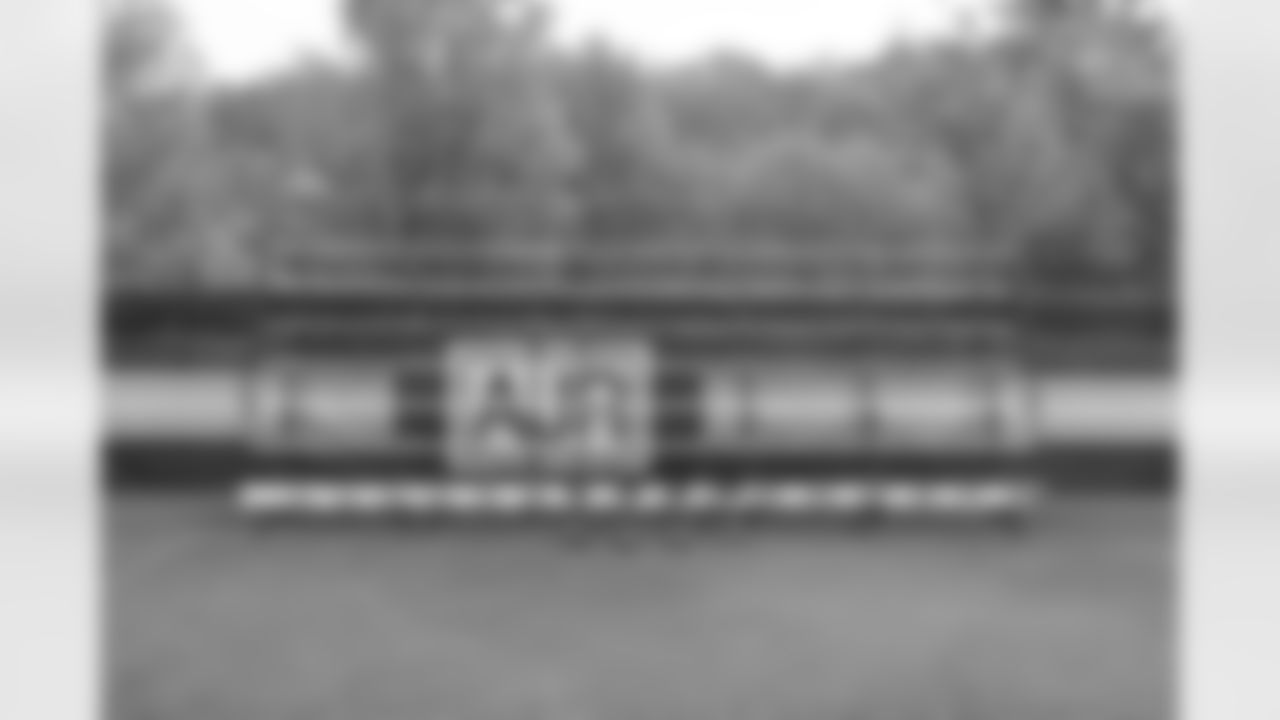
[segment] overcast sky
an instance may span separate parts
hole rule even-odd
[[[897,35],[937,32],[953,26],[959,18],[990,6],[992,0],[548,0],[555,9],[561,35],[572,38],[598,33],[620,42],[653,61],[672,61],[725,46],[746,50],[765,59],[785,63],[829,55],[855,56],[872,52]],[[341,30],[335,13],[340,0],[169,0],[182,9],[190,30],[215,75],[227,78],[242,78],[276,68],[304,52],[341,46]]]

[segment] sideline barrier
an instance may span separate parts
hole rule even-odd
[[[1022,478],[964,479],[952,482],[870,481],[843,482],[759,481],[733,484],[648,482],[630,485],[590,485],[550,482],[521,484],[471,483],[457,480],[417,481],[410,479],[317,479],[261,477],[242,484],[235,496],[235,508],[251,518],[389,518],[503,520],[572,517],[596,518],[809,519],[853,520],[870,517],[951,519],[1020,516],[1034,512],[1044,498],[1042,489]]]
[[[112,316],[115,366],[107,441],[112,448],[169,447],[205,443],[239,448],[244,457],[236,502],[249,515],[484,517],[728,517],[983,516],[1027,512],[1038,503],[1044,478],[1035,464],[1049,451],[1111,440],[1111,448],[1163,447],[1172,443],[1166,385],[1133,375],[1071,386],[1060,377],[1035,376],[1050,367],[1028,353],[1024,323],[1009,303],[871,302],[854,298],[551,293],[339,292],[333,289],[170,304],[164,297],[139,299]],[[138,361],[165,356],[201,313],[233,351],[240,373],[207,374],[185,391],[173,376],[148,378]],[[646,480],[625,484],[578,481],[591,474]],[[539,481],[562,471],[576,482]]]

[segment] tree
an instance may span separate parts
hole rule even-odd
[[[1055,98],[1063,129],[1076,156],[1085,160],[1091,192],[1085,221],[1070,235],[1064,233],[1028,248],[1027,258],[1031,284],[1046,287],[1102,288],[1167,294],[1171,292],[1176,258],[1176,92],[1173,56],[1164,22],[1141,3],[1095,0],[1054,8],[1051,3],[1023,1],[1009,40],[1009,57],[1034,68]]]
[[[148,0],[122,0],[108,6],[102,80],[105,104],[103,135],[106,151],[104,174],[108,275],[113,283],[142,282],[217,282],[244,270],[244,259],[220,232],[212,215],[217,181],[213,168],[197,59],[184,38],[180,24],[167,6]]]
[[[620,51],[599,43],[558,62],[559,89],[569,127],[577,147],[577,161],[569,183],[577,204],[574,251],[570,270],[574,281],[612,283],[627,275],[645,274],[640,265],[663,261],[658,257],[678,247],[675,236],[687,237],[699,231],[694,213],[696,187],[689,167],[688,146],[680,144],[651,77]]]
[[[1007,33],[981,45],[938,45],[910,55],[886,58],[877,71],[882,88],[893,98],[904,124],[915,129],[922,144],[933,144],[949,157],[961,176],[968,217],[964,228],[975,250],[1005,265],[1009,280],[1024,292],[1083,292],[1139,285],[1171,273],[1156,266],[1172,257],[1170,232],[1173,95],[1169,50],[1157,25],[1129,2],[1059,2],[1028,0],[1010,4]]]
[[[348,19],[366,57],[380,120],[381,142],[364,197],[385,200],[372,230],[415,245],[432,257],[431,267],[449,275],[479,276],[513,266],[518,274],[554,274],[567,215],[563,178],[572,162],[572,150],[547,78],[543,74],[541,20],[528,6],[511,0],[347,0]]]
[[[220,89],[214,107],[219,157],[227,203],[273,273],[313,278],[318,282],[337,273],[348,278],[364,272],[385,272],[390,262],[380,256],[373,240],[378,198],[364,195],[376,170],[382,140],[378,114],[366,79],[327,62],[312,60],[256,82]]]

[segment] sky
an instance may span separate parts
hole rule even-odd
[[[558,35],[571,40],[598,35],[620,43],[653,62],[672,62],[724,47],[743,50],[771,62],[785,64],[833,55],[846,57],[870,54],[901,34],[928,34],[954,27],[958,18],[990,6],[991,0],[547,0],[555,11]],[[344,45],[335,0],[168,0],[178,7],[213,76],[231,80],[245,79],[279,68],[306,53],[329,53]]]

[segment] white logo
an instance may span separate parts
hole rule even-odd
[[[561,472],[575,470],[639,470],[648,463],[651,449],[652,360],[645,346],[629,342],[572,340],[502,340],[465,340],[450,346],[446,360],[449,456],[455,469],[470,471],[537,470]]]

